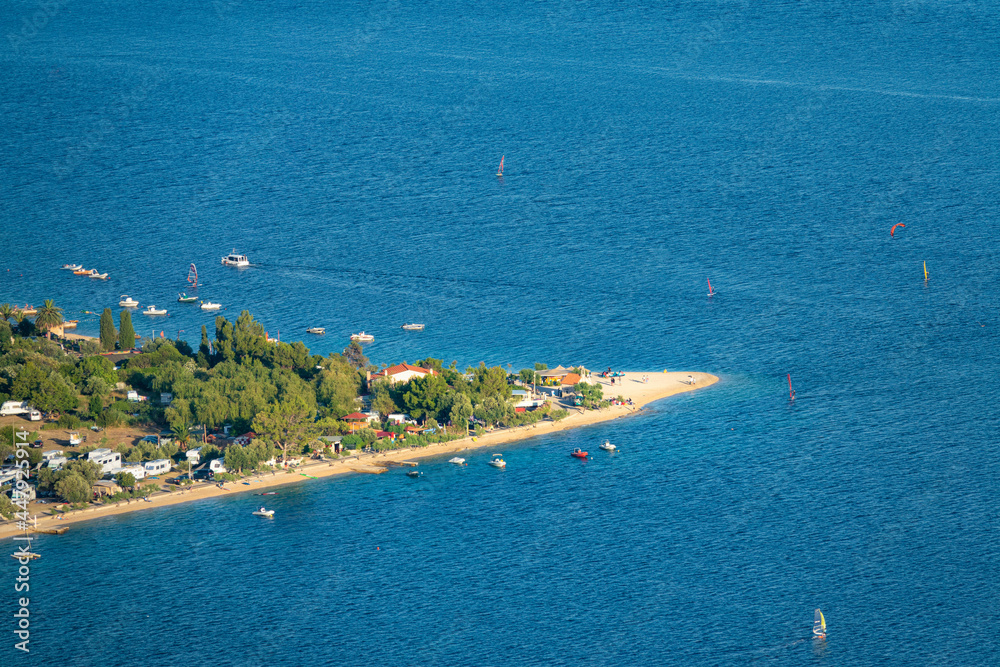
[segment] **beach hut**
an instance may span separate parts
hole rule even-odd
[[[113,495],[122,491],[122,489],[114,480],[97,480],[92,486],[93,496],[98,497],[106,495]]]

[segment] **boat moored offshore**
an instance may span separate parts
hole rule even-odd
[[[134,308],[139,306],[139,302],[133,299],[127,295],[121,295],[119,305],[121,307]]]
[[[222,258],[221,263],[226,266],[231,266],[241,268],[250,266],[250,263],[248,259],[245,255],[237,254],[234,248],[232,253]]]

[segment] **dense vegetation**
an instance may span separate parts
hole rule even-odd
[[[367,384],[366,375],[378,371],[355,342],[340,354],[312,355],[303,343],[268,342],[262,325],[244,310],[234,322],[217,316],[213,338],[204,326],[197,350],[182,340],[149,339],[139,353],[115,364],[98,352],[115,348],[128,349],[134,336],[130,319],[123,311],[117,331],[109,308],[101,316],[101,343],[87,341],[68,351],[60,343],[33,336],[38,332],[30,321],[10,313],[17,326],[0,319],[0,400],[23,400],[59,419],[58,427],[72,429],[92,423],[102,427],[129,425],[170,429],[173,435],[171,444],[100,442],[121,452],[125,462],[170,458],[184,466],[183,451],[206,431],[228,425],[238,434],[253,430],[256,436],[248,445],[229,445],[224,453],[228,470],[238,472],[261,469],[276,456],[286,457],[327,447],[318,437],[342,435],[345,448],[371,447],[377,449],[419,445],[466,435],[471,420],[477,428],[529,424],[547,417],[561,419],[567,412],[543,409],[517,413],[511,400],[512,380],[534,381],[535,369],[526,369],[512,377],[502,368],[484,366],[459,371],[455,362],[446,368],[440,359],[428,358],[413,362],[436,373],[393,386],[385,380]],[[96,476],[92,463],[78,459],[59,472],[43,470],[39,476],[39,490],[53,492],[72,502],[83,502]],[[365,392],[382,422],[353,433],[343,417],[361,408],[361,397]],[[403,412],[420,421],[425,428],[419,435],[387,421],[388,414]],[[601,402],[600,389],[587,385],[577,388],[590,408]],[[132,403],[124,398],[129,387],[150,398],[146,401]],[[224,455],[221,451],[205,443],[201,461]],[[135,480],[121,479],[129,494],[137,492]],[[0,439],[0,457],[6,457],[11,446]],[[62,320],[56,309],[48,310],[50,323]],[[173,395],[167,406],[159,401],[161,394]]]

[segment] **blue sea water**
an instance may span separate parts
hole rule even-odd
[[[157,6],[118,2],[39,4],[4,0],[0,57],[0,227],[0,301],[39,303],[51,297],[90,334],[98,324],[80,311],[114,307],[121,293],[171,310],[167,318],[135,317],[138,332],[196,340],[214,316],[174,302],[192,261],[200,268],[199,298],[223,303],[228,318],[247,308],[282,340],[302,340],[307,326],[325,326],[328,334],[306,341],[317,352],[337,351],[361,328],[376,335],[368,353],[378,364],[435,356],[465,364],[584,364],[592,368],[703,370],[723,378],[714,388],[658,402],[642,416],[508,445],[504,472],[484,465],[489,452],[470,454],[468,468],[430,461],[419,481],[397,474],[305,482],[274,497],[277,520],[257,521],[248,495],[93,521],[39,543],[44,558],[32,566],[32,653],[0,647],[3,665],[594,664],[721,665],[997,664],[998,490],[998,251],[1000,136],[1000,8],[988,2],[712,2],[618,3],[178,2]],[[606,438],[623,450],[582,464],[566,454]],[[814,607],[823,607],[831,633],[823,644],[808,639]],[[107,283],[67,275],[64,262],[111,273]],[[226,269],[218,259],[235,247],[255,263],[246,270]],[[427,323],[420,334],[398,329],[407,320]],[[791,373],[799,399],[788,402],[785,374]]]

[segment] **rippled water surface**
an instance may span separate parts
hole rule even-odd
[[[703,370],[723,378],[711,389],[657,403],[643,416],[508,445],[503,472],[485,466],[488,452],[470,454],[468,468],[431,461],[418,481],[400,473],[306,482],[275,497],[276,520],[252,518],[253,497],[240,496],[95,521],[41,542],[44,559],[32,567],[32,654],[14,661],[37,665],[633,664],[996,664],[997,534],[998,262],[998,13],[994,3],[677,3],[622,7],[612,3],[252,3],[65,3],[34,34],[26,28],[38,5],[4,1],[0,138],[0,300],[21,303],[53,298],[91,334],[99,311],[126,294],[171,310],[167,318],[135,317],[139,333],[196,339],[214,317],[175,301],[191,261],[200,269],[198,297],[223,303],[228,318],[247,308],[283,340],[302,339],[307,326],[326,326],[327,336],[306,341],[319,353],[340,350],[362,328],[377,337],[368,354],[378,363],[432,356],[469,363]],[[582,464],[566,454],[606,438],[623,450]],[[831,633],[823,645],[808,639],[813,608],[823,607]],[[107,283],[66,275],[64,262],[111,273]],[[246,270],[226,269],[218,259],[235,247],[255,263]],[[799,400],[787,402],[786,372],[793,376]],[[400,331],[408,320],[427,323],[422,333]]]

